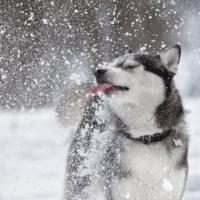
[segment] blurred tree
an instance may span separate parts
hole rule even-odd
[[[179,36],[177,34],[179,25],[183,20],[176,10],[175,4],[173,1],[155,0],[142,1],[124,0],[126,1],[114,0],[82,1],[74,0],[72,1],[68,0],[69,8],[69,14],[67,19],[71,27],[71,34],[73,39],[68,44],[74,49],[81,52],[89,52],[94,63],[96,64],[103,60],[109,61],[113,58],[122,54],[130,47],[135,51],[139,50],[142,47],[149,52],[154,52],[160,50],[161,46],[166,47],[174,43],[174,41],[178,41]]]

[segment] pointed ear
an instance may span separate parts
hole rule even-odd
[[[162,65],[169,71],[174,73],[175,74],[176,74],[178,65],[180,60],[181,52],[181,47],[178,45],[174,45],[176,46],[173,46],[164,51],[165,52],[160,53],[160,57]]]

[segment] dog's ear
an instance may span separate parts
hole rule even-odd
[[[176,74],[178,65],[180,60],[181,52],[181,47],[179,45],[175,45],[167,49],[159,55],[160,57],[161,62],[164,67],[169,71],[174,73],[175,74]]]

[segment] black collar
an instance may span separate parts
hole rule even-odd
[[[147,135],[141,136],[137,138],[132,137],[130,133],[124,132],[123,133],[124,137],[132,140],[143,142],[143,144],[149,144],[153,142],[156,142],[161,141],[165,139],[167,137],[173,132],[176,130],[173,128],[170,129],[165,131],[164,131],[161,133],[156,133],[152,135]]]

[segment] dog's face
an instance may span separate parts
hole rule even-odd
[[[101,90],[105,96],[111,101],[115,101],[123,103],[127,103],[140,104],[145,101],[146,102],[152,102],[152,101],[160,103],[166,98],[170,96],[170,89],[171,82],[173,77],[176,72],[178,63],[180,58],[180,48],[177,44],[169,49],[162,53],[154,56],[145,54],[137,54],[135,55],[131,53],[127,54],[124,56],[116,59],[110,64],[106,67],[97,70],[95,74],[96,78],[97,86],[91,87],[91,92],[96,93]]]

